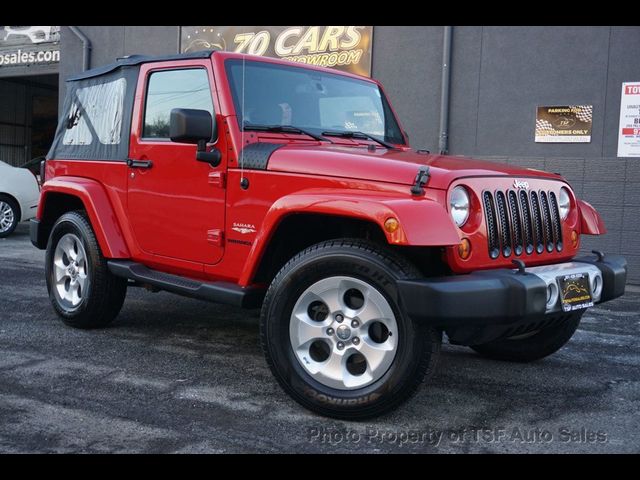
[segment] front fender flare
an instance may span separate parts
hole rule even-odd
[[[395,195],[356,193],[352,191],[341,193],[333,191],[320,193],[312,192],[299,192],[282,197],[275,202],[267,212],[262,225],[250,251],[240,283],[244,285],[250,283],[269,242],[281,221],[287,216],[295,214],[316,214],[346,217],[373,222],[378,225],[390,245],[423,246],[448,246],[460,244],[460,237],[450,217],[444,208],[434,200],[423,198],[399,198]],[[395,232],[389,233],[384,228],[385,221],[391,217],[397,218],[400,226]]]
[[[593,206],[584,200],[577,200],[580,216],[580,226],[582,234],[593,235],[602,235],[608,232],[604,222],[601,216]]]
[[[60,193],[78,197],[83,204],[103,254],[106,258],[130,258],[129,250],[111,203],[105,190],[101,184],[95,180],[79,177],[66,177],[62,178],[54,178],[48,181],[43,185],[36,219],[42,220],[46,214],[47,197],[53,193]]]

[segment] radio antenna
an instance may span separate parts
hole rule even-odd
[[[240,155],[241,177],[240,183],[242,188],[245,188],[246,182],[244,175],[244,166],[245,128],[245,76],[246,58],[243,54],[242,65],[242,87],[241,110],[241,114],[242,118],[241,123],[241,147]]]

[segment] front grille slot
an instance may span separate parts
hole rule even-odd
[[[492,259],[498,258],[501,253],[504,257],[519,256],[525,253],[529,255],[534,253],[541,254],[545,252],[562,251],[563,247],[562,236],[562,228],[559,212],[557,198],[554,192],[536,191],[529,193],[525,190],[516,191],[511,190],[493,192],[484,191],[482,197],[487,229],[487,237],[489,254]]]
[[[505,257],[509,257],[511,254],[511,232],[504,193],[501,191],[496,192],[496,197],[497,211],[499,220],[501,247],[502,245],[502,252]]]
[[[548,252],[553,252],[554,248],[554,239],[552,221],[549,205],[546,192],[542,191],[544,192],[540,192],[540,201],[541,209],[543,216],[543,221],[545,237],[545,242],[546,248]]]
[[[523,234],[522,221],[519,210],[517,196],[515,192],[510,190],[508,193],[508,197],[509,209],[511,213],[511,219],[513,238],[513,250],[516,256],[522,255],[523,247]]]
[[[554,192],[550,192],[549,195],[550,206],[552,218],[552,222],[556,247],[558,252],[562,251],[563,247],[562,230],[560,221],[560,217],[558,203]]]
[[[539,203],[538,197],[536,192],[531,192],[530,198],[531,200],[531,208],[533,221],[533,225],[535,238],[535,249],[538,254],[543,253],[544,249],[544,239],[540,208]]]
[[[522,216],[523,233],[525,244],[525,250],[528,255],[534,252],[534,238],[530,205],[529,198],[527,192],[521,189],[519,196],[520,196],[520,204]]]
[[[487,238],[490,258],[494,259],[498,257],[500,252],[500,243],[497,222],[493,198],[492,194],[489,192],[484,192],[483,197],[483,202],[484,206],[487,230]]]

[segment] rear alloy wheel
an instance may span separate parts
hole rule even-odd
[[[55,249],[53,261],[55,285],[54,286],[54,294],[58,302],[70,311],[78,307],[82,301],[83,295],[86,294],[89,285],[87,256],[83,245],[81,241],[76,235],[70,233],[65,235],[59,240]]]
[[[6,237],[12,234],[18,225],[20,218],[19,208],[16,202],[12,199],[8,197],[0,195],[0,238]]]
[[[342,419],[360,419],[378,416],[395,408],[416,392],[423,380],[434,372],[441,344],[441,331],[413,321],[405,314],[397,292],[398,279],[417,278],[421,275],[409,262],[382,246],[364,240],[340,239],[321,243],[308,248],[289,261],[274,278],[265,297],[261,314],[261,340],[267,361],[274,375],[285,391],[306,408],[324,415]]]
[[[53,226],[48,242],[46,256],[46,279],[50,300],[56,312],[68,326],[87,329],[106,326],[117,316],[123,304],[126,295],[127,281],[110,273],[90,223],[83,212],[68,212],[61,216]]]

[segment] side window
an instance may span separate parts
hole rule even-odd
[[[103,145],[115,145],[120,144],[123,115],[123,104],[126,88],[126,81],[123,77],[114,81],[80,88],[76,91],[71,108],[67,115],[66,124],[66,129],[63,139],[63,145],[91,145],[95,137]]]
[[[171,70],[156,72],[150,75],[148,83],[144,117],[143,138],[169,138],[169,131],[170,111],[175,108],[186,108],[206,110],[214,116],[211,92],[207,71],[203,69],[188,69],[184,70]]]

